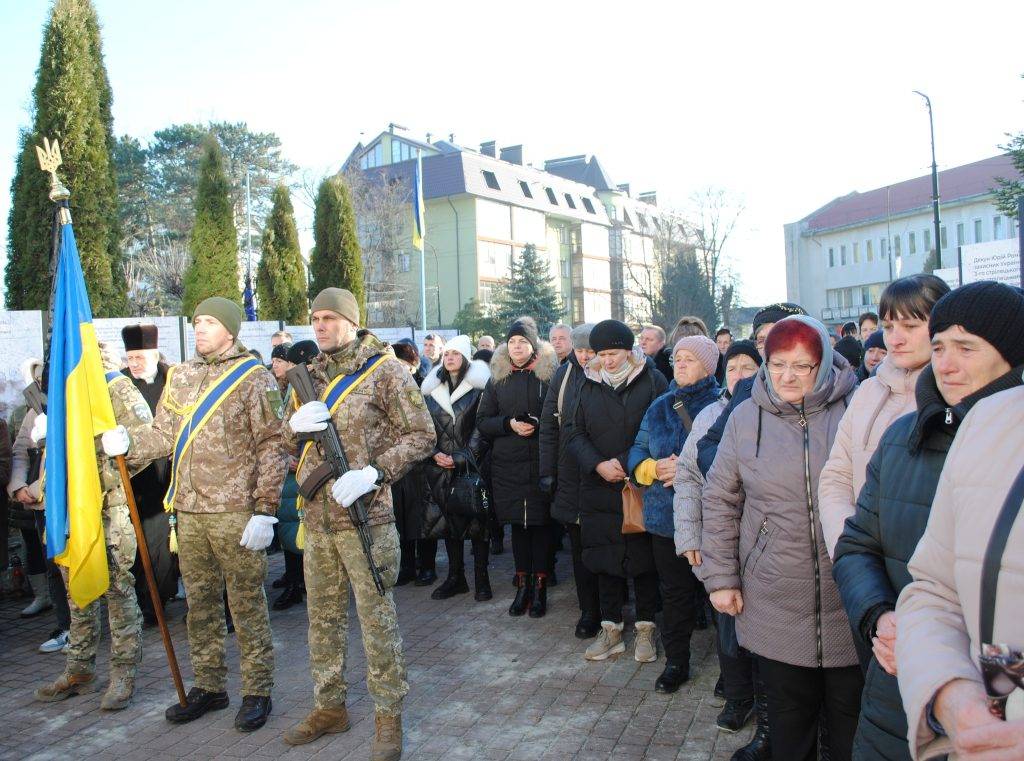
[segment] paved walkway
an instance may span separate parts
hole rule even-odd
[[[469,593],[444,602],[430,600],[430,589],[407,586],[395,590],[411,689],[404,706],[405,759],[548,759],[589,761],[643,759],[728,760],[735,749],[748,741],[752,729],[730,736],[713,726],[718,710],[712,693],[718,670],[710,630],[694,634],[691,681],[673,697],[655,694],[653,684],[665,662],[638,665],[628,654],[603,663],[586,663],[581,655],[586,645],[572,636],[577,613],[567,551],[558,556],[563,582],[551,592],[548,616],[540,620],[510,618],[505,611],[512,595],[510,551],[491,560],[495,600],[477,604]],[[53,625],[50,613],[26,622],[17,617],[25,601],[0,600],[0,758],[22,760],[84,758],[153,761],[169,759],[367,759],[373,730],[373,707],[365,689],[365,664],[357,628],[350,637],[349,664],[351,731],[292,749],[280,739],[284,730],[301,719],[311,706],[312,684],[308,669],[305,605],[271,614],[276,663],[273,713],[266,727],[249,735],[236,732],[231,723],[240,700],[236,643],[229,635],[230,708],[181,727],[166,723],[162,712],[175,698],[157,629],[147,629],[135,700],[125,712],[109,713],[99,710],[99,697],[106,684],[107,653],[99,655],[100,692],[55,704],[33,703],[32,690],[41,682],[58,676],[63,666],[62,655],[35,652]],[[168,605],[172,635],[188,687],[191,674],[181,601]],[[282,573],[282,555],[271,556],[270,580]],[[444,574],[443,549],[439,553],[438,571]]]

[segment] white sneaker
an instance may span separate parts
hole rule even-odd
[[[52,604],[49,600],[37,596],[33,600],[26,608],[21,611],[20,618],[30,618],[40,614],[52,608]]]
[[[186,600],[186,595],[182,580],[180,577],[177,582],[177,591],[173,599],[178,600]]]
[[[601,621],[602,629],[594,643],[589,646],[585,652],[585,659],[593,661],[600,661],[625,651],[625,644],[622,638],[623,624],[609,621]]]
[[[40,645],[38,649],[40,653],[66,652],[69,644],[69,630],[57,630],[53,631],[50,639]]]

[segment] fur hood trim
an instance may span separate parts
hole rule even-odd
[[[467,372],[455,393],[457,394],[462,387],[468,384],[469,388],[483,390],[491,374],[487,363],[480,360],[471,360]],[[439,364],[428,373],[422,384],[421,390],[424,396],[429,396],[442,384],[440,376],[444,366]]]
[[[545,383],[549,382],[559,364],[557,356],[552,346],[547,341],[540,341],[536,351],[537,358],[533,370],[538,379]],[[492,377],[495,383],[499,383],[509,377],[514,371],[508,351],[507,343],[502,343],[495,351],[490,363],[490,369]]]

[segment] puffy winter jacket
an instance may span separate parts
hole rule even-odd
[[[824,547],[817,510],[818,479],[855,382],[854,370],[837,353],[822,387],[806,396],[799,408],[778,399],[766,386],[766,365],[756,375],[751,399],[739,405],[729,419],[703,494],[703,526],[701,547],[707,591],[738,588],[743,592],[744,610],[735,618],[739,644],[758,655],[802,667],[842,667],[858,664],[850,627],[831,573],[831,563]]]
[[[575,411],[580,388],[584,381],[584,372],[573,353],[569,359],[558,367],[551,381],[543,405],[540,428],[540,477],[554,479],[555,491],[551,509],[552,518],[564,524],[578,523],[579,519],[579,467],[567,448],[568,428]],[[559,396],[561,396],[561,411],[559,411]]]
[[[704,408],[694,419],[692,429],[684,445],[678,460],[674,482],[673,510],[675,547],[677,554],[693,550],[700,550],[702,523],[701,495],[706,480],[697,463],[697,445],[710,426],[715,422],[727,406],[729,399],[723,394],[718,400]],[[693,567],[695,575],[702,579],[702,566]]]
[[[857,496],[864,484],[866,466],[886,430],[894,420],[916,410],[915,385],[922,369],[907,371],[896,368],[887,357],[877,369],[876,375],[864,381],[857,389],[841,422],[828,460],[819,479],[819,509],[826,546],[831,556],[845,521],[854,512]]]
[[[728,421],[734,410],[743,402],[750,398],[755,378],[751,377],[738,381],[733,388],[732,396],[727,405],[718,418],[710,427],[697,444],[697,462],[700,470],[706,478],[714,461]]]

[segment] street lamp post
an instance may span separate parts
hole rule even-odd
[[[939,207],[939,196],[937,168],[935,149],[934,127],[932,107],[929,96],[915,89],[914,93],[920,95],[925,101],[928,110],[930,130],[932,161],[933,219],[936,256],[936,263],[938,267],[942,267]]]

